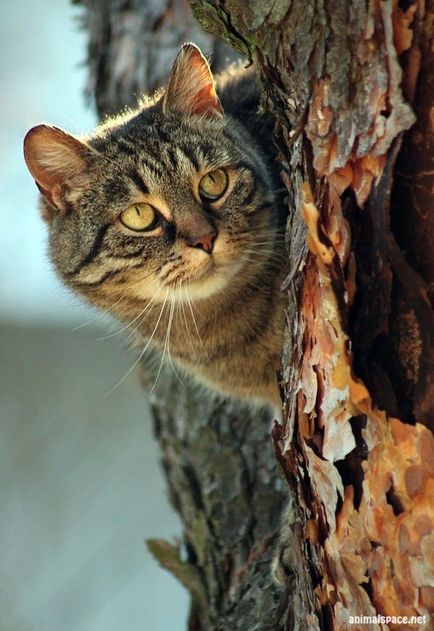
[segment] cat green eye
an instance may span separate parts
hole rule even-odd
[[[129,206],[120,216],[120,222],[126,227],[137,232],[149,230],[153,228],[156,222],[157,216],[156,212],[150,204],[146,203],[139,203]]]
[[[199,194],[201,198],[207,201],[215,201],[222,197],[227,190],[228,182],[228,177],[226,171],[223,169],[217,169],[208,173],[202,177],[199,183]]]

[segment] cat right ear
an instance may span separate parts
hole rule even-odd
[[[208,117],[223,117],[223,109],[215,90],[215,82],[208,62],[197,46],[191,43],[183,45],[173,65],[163,97],[163,111],[172,111],[192,115],[202,115]]]
[[[66,210],[64,197],[65,183],[86,170],[92,150],[83,142],[71,135],[56,127],[45,125],[39,125],[29,130],[24,139],[24,156],[27,166],[39,189],[50,205],[59,211]],[[44,213],[44,218],[49,219],[54,213]]]

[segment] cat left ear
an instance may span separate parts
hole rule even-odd
[[[192,115],[199,114],[209,117],[222,117],[224,112],[215,90],[215,82],[208,63],[198,47],[191,43],[183,45],[173,65],[163,99],[163,111],[174,111]]]
[[[24,156],[27,166],[39,189],[50,205],[59,210],[63,209],[64,202],[63,197],[65,183],[86,170],[91,153],[91,149],[82,141],[58,128],[46,125],[38,125],[30,130],[26,135],[24,141]]]

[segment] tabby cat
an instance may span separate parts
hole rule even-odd
[[[165,90],[141,103],[139,108],[102,123],[91,136],[78,138],[48,124],[30,129],[24,140],[25,161],[40,191],[42,214],[48,225],[50,257],[63,281],[79,294],[137,330],[143,340],[143,355],[149,344],[210,387],[225,394],[280,407],[276,376],[283,339],[285,299],[280,287],[283,280],[284,221],[285,215],[272,135],[273,117],[258,113],[260,91],[252,70],[233,68],[214,80],[206,59],[194,44],[185,44],[175,60]]]

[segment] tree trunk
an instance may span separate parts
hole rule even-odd
[[[254,417],[230,403],[205,400],[166,375],[154,401],[156,425],[172,500],[184,523],[185,561],[169,543],[151,542],[155,555],[181,579],[192,595],[191,629],[430,629],[434,607],[434,439],[433,315],[434,275],[433,160],[433,58],[434,0],[336,0],[326,3],[297,0],[270,3],[235,0],[190,0],[194,14],[204,29],[225,40],[254,63],[263,82],[264,102],[276,115],[276,140],[281,152],[282,176],[288,189],[288,274],[284,289],[288,293],[287,334],[282,357],[282,386],[286,422],[273,428],[274,451],[296,503],[286,525],[278,522],[286,494],[275,465],[266,417]],[[111,2],[86,3],[86,21],[90,32],[88,93],[94,95],[100,114],[120,109],[142,91],[161,83],[181,41],[194,40],[220,64],[225,54],[217,40],[205,39],[181,2]],[[290,571],[287,590],[279,591],[270,578],[269,563],[276,545]],[[353,616],[423,616],[419,621],[377,620],[357,622]],[[276,538],[291,532],[289,546]]]

